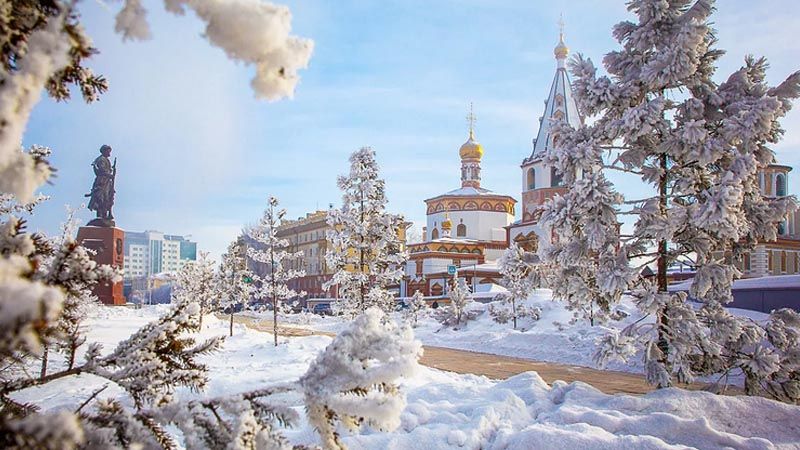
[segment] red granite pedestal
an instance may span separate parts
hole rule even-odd
[[[114,227],[84,226],[78,229],[77,241],[85,247],[94,250],[96,253],[92,259],[99,264],[107,264],[122,270],[124,261],[124,230]],[[109,305],[124,305],[126,301],[123,295],[123,285],[120,281],[115,283],[98,283],[93,291],[102,303]]]

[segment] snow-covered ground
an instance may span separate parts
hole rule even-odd
[[[455,374],[422,367],[415,376],[402,382],[408,401],[399,429],[392,432],[366,431],[359,435],[347,435],[345,442],[352,449],[441,449],[449,448],[484,449],[595,449],[664,448],[743,449],[800,448],[800,408],[759,398],[719,396],[703,392],[690,392],[677,389],[662,390],[645,396],[606,395],[586,384],[557,382],[550,388],[532,371],[499,382],[476,376]],[[204,359],[211,371],[208,390],[199,394],[180,392],[181,397],[231,394],[278,382],[293,381],[304,373],[311,361],[332,339],[324,336],[285,338],[277,349],[271,344],[271,335],[237,326],[233,337],[226,340],[221,351]],[[155,318],[165,306],[140,309],[102,307],[95,312],[89,323],[89,341],[103,342],[108,350],[138,327]],[[24,392],[23,399],[47,409],[60,408],[73,409],[104,383],[99,378],[80,376]],[[319,439],[309,425],[304,421],[285,433],[294,443],[317,444]],[[202,336],[227,335],[227,322],[208,316],[205,320]],[[124,397],[124,392],[111,386],[100,397]],[[302,400],[297,397],[288,399],[303,417]]]
[[[561,302],[553,301],[550,289],[538,289],[523,303],[530,307],[538,307],[541,311],[540,320],[521,319],[518,323],[518,329],[514,330],[511,323],[501,324],[494,321],[487,311],[487,304],[474,302],[468,308],[478,312],[477,318],[457,330],[443,326],[432,317],[431,310],[419,318],[414,334],[426,345],[517,357],[547,362],[554,362],[596,368],[593,356],[597,347],[596,341],[614,328],[620,329],[641,318],[635,305],[628,298],[623,298],[618,309],[628,314],[624,319],[601,326],[593,326],[586,320],[579,320],[572,323],[573,315]],[[323,331],[338,332],[348,323],[336,316],[294,316],[287,317],[284,323]],[[613,361],[606,365],[605,369],[637,373],[643,373],[642,357],[634,357],[627,363]],[[749,317],[755,320],[765,320],[767,315],[759,312],[739,309],[729,309],[733,314]],[[271,320],[271,314],[248,313]],[[401,320],[402,313],[395,313],[395,319]]]

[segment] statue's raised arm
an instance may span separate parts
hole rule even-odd
[[[112,148],[108,145],[103,145],[100,150],[101,155],[93,161],[92,166],[95,175],[95,179],[90,193],[85,195],[90,198],[88,209],[96,212],[96,219],[90,221],[89,225],[98,226],[114,226],[114,218],[112,212],[115,190],[116,160],[112,166],[110,159]]]

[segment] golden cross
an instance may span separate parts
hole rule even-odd
[[[564,22],[563,17],[563,13],[560,14],[559,22],[558,20],[560,38],[563,40],[564,30],[565,23]]]
[[[473,112],[473,104],[474,103],[470,102],[470,109],[469,113],[466,117],[469,125],[469,129],[470,135],[471,137],[473,135],[475,122],[477,121],[476,117]]]

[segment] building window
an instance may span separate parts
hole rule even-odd
[[[787,255],[785,251],[782,251],[781,254],[781,272],[784,273],[787,271]]]
[[[439,234],[438,229],[434,228],[431,233],[431,239],[434,240],[439,238]]]
[[[563,183],[561,175],[558,172],[554,166],[552,169],[551,167],[551,187],[557,187],[562,185]]]
[[[786,176],[783,174],[778,174],[776,178],[776,196],[781,197],[786,196]]]
[[[786,226],[785,222],[782,222],[778,224],[778,235],[785,235],[786,233]]]
[[[528,171],[527,176],[527,180],[528,190],[532,190],[536,188],[535,172],[535,168],[530,168]]]
[[[768,255],[768,271],[771,272],[774,270],[773,257],[773,252],[770,250],[767,251]]]
[[[465,225],[462,223],[460,223],[457,227],[456,233],[457,237],[466,237],[466,225]]]
[[[744,270],[746,271],[750,271],[751,269],[751,261],[750,254],[746,252],[743,256],[743,262]]]

